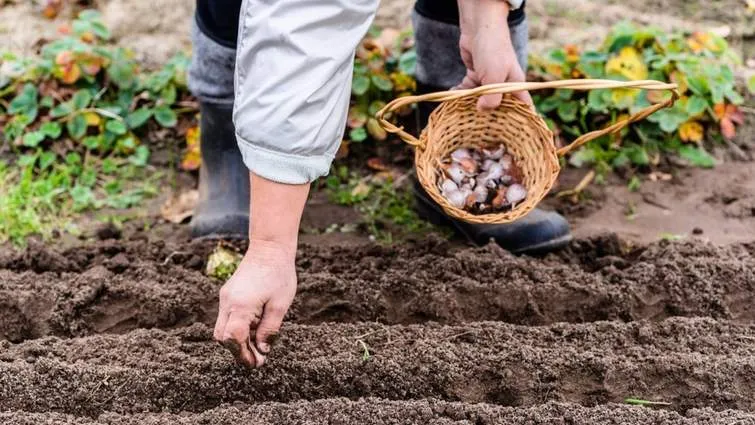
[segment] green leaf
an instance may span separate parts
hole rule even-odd
[[[104,40],[107,40],[111,38],[111,33],[105,25],[100,22],[92,22],[91,27],[92,32],[98,37]]]
[[[399,59],[399,64],[398,66],[400,71],[408,75],[414,75],[416,71],[416,67],[417,61],[416,51],[413,49],[402,54]]]
[[[82,138],[86,134],[87,126],[86,120],[83,115],[77,114],[71,119],[66,123],[66,128],[70,137],[77,140]]]
[[[17,163],[18,166],[21,167],[33,166],[36,162],[39,156],[35,155],[27,154],[26,155],[22,155],[18,158]]]
[[[747,87],[750,93],[755,95],[755,75],[754,75],[750,77],[747,82]]]
[[[713,168],[715,165],[715,159],[706,151],[702,147],[686,144],[680,147],[679,152],[680,156],[690,162],[691,165],[704,168]]]
[[[732,104],[737,105],[741,105],[744,101],[744,99],[742,95],[735,91],[734,87],[730,86],[729,86],[724,89],[725,98],[726,97]]]
[[[95,169],[91,168],[86,168],[88,169],[83,170],[81,174],[78,179],[78,183],[86,187],[92,187],[96,184],[97,178],[97,174]]]
[[[386,91],[389,92],[393,90],[393,84],[391,80],[383,75],[376,74],[371,76],[371,81],[376,87],[382,91]]]
[[[163,105],[169,106],[175,103],[177,97],[177,93],[175,85],[169,84],[160,92],[160,97],[163,102]]]
[[[647,152],[642,146],[634,146],[628,147],[625,151],[628,157],[634,164],[642,166],[649,165],[650,161]]]
[[[72,24],[72,28],[74,33],[79,36],[91,31],[92,33],[92,23],[85,20],[74,20]]]
[[[44,139],[45,135],[39,131],[35,131],[27,133],[23,136],[23,145],[29,147],[35,147],[39,145]]]
[[[107,174],[112,174],[118,170],[117,165],[114,160],[110,158],[107,158],[103,160],[102,165],[102,171]]]
[[[610,104],[610,90],[602,89],[590,91],[588,95],[588,106],[591,111],[603,113],[608,113],[608,107]]]
[[[558,108],[561,104],[562,100],[555,96],[551,96],[546,98],[541,101],[537,107],[542,113],[548,113]]]
[[[91,188],[79,185],[75,185],[69,192],[74,203],[74,210],[79,211],[86,209],[94,204],[94,195]]]
[[[145,124],[151,117],[153,112],[150,108],[142,107],[129,114],[126,119],[129,128],[134,129],[138,128]]]
[[[128,130],[126,126],[123,122],[116,120],[108,120],[105,125],[106,130],[111,132],[117,135],[122,135],[126,134]]]
[[[118,141],[117,145],[119,149],[119,150],[127,152],[133,151],[136,148],[137,144],[133,137],[129,136],[122,138]]]
[[[707,101],[704,97],[697,95],[693,95],[688,99],[686,111],[691,116],[695,116],[704,112],[707,108],[709,106]]]
[[[144,145],[140,145],[135,150],[134,154],[129,157],[129,161],[136,166],[142,167],[146,165],[149,158],[150,153],[148,148]]]
[[[8,106],[8,113],[15,115],[16,114],[26,114],[36,118],[38,91],[36,87],[31,83],[27,83],[22,89],[20,93],[12,100]]]
[[[42,153],[41,154],[39,158],[39,165],[40,169],[44,170],[50,166],[55,162],[56,158],[56,154],[50,151],[46,151]]]
[[[87,149],[92,150],[98,149],[101,145],[102,138],[101,134],[96,136],[88,136],[83,138],[82,142]]]
[[[560,119],[564,122],[568,123],[576,120],[579,107],[579,103],[574,101],[568,101],[570,102],[561,103],[558,107],[557,112]]]
[[[596,159],[596,156],[594,150],[589,148],[582,148],[575,152],[569,156],[569,164],[576,168],[580,168],[586,165],[594,163]]]
[[[73,112],[73,106],[71,102],[64,102],[54,107],[50,112],[50,116],[53,118],[58,118],[69,115]]]
[[[47,108],[49,109],[53,107],[54,105],[54,101],[53,97],[49,96],[45,96],[40,100],[39,105],[41,107]]]
[[[94,9],[87,9],[80,12],[77,17],[78,19],[86,21],[94,21],[99,19],[103,16],[102,15],[98,10]]]
[[[50,121],[51,122],[46,122],[41,125],[39,131],[47,137],[52,139],[56,139],[61,136],[62,132],[62,126],[58,122]]]
[[[173,110],[166,106],[162,106],[154,109],[154,115],[155,119],[161,126],[166,127],[174,127],[177,123],[177,116]]]
[[[376,100],[372,102],[371,102],[368,108],[368,113],[370,117],[374,117],[377,113],[377,112],[383,108],[386,104],[384,101]]]
[[[362,142],[367,139],[367,133],[365,128],[364,127],[360,127],[358,128],[352,129],[349,134],[349,137],[351,141],[356,142]]]
[[[76,92],[71,99],[73,106],[75,110],[79,110],[87,108],[90,104],[92,100],[92,94],[87,90],[83,89]]]
[[[363,75],[357,75],[353,77],[352,86],[352,93],[357,96],[364,95],[368,90],[370,86],[370,80],[367,76]]]
[[[136,80],[136,65],[125,50],[126,49],[118,49],[111,58],[112,62],[107,68],[107,74],[111,81],[123,90],[128,90],[134,87]]]
[[[65,161],[67,165],[71,165],[72,166],[81,164],[81,157],[78,153],[74,152],[71,152],[66,155]]]

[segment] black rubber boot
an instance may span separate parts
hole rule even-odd
[[[515,254],[541,254],[562,248],[569,243],[572,239],[568,223],[564,217],[554,212],[549,212],[539,209],[534,210],[524,217],[511,223],[492,225],[487,225],[470,223],[450,217],[443,210],[426,192],[415,176],[413,180],[417,211],[419,216],[437,225],[452,227],[456,232],[475,244],[483,245],[488,243],[492,240],[505,249]],[[434,107],[433,103],[422,103],[417,110],[418,128],[424,128],[428,118]],[[443,90],[418,83],[418,92],[427,93]]]
[[[200,122],[200,145],[202,161],[199,180],[199,203],[190,222],[192,238],[202,238],[244,239],[248,237],[250,187],[249,172],[243,161],[237,145],[234,126],[232,120],[232,107],[202,102],[200,106],[201,117]]]

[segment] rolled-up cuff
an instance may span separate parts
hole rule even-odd
[[[237,143],[245,164],[250,171],[259,176],[278,183],[289,184],[306,184],[328,174],[331,165],[334,158],[333,155],[300,155],[289,153],[273,151],[264,147],[245,140],[237,134]]]

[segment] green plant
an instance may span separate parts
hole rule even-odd
[[[651,167],[660,163],[663,155],[673,154],[684,159],[693,166],[713,167],[715,162],[702,145],[706,130],[729,139],[736,135],[736,125],[744,122],[738,106],[744,99],[737,91],[731,66],[739,63],[739,58],[729,49],[726,40],[711,33],[696,32],[690,35],[665,33],[657,28],[639,28],[627,23],[616,26],[599,49],[581,51],[575,44],[552,50],[545,56],[532,58],[533,70],[540,79],[599,78],[630,80],[652,79],[678,83],[681,97],[672,108],[662,110],[616,134],[592,142],[569,157],[569,164],[578,167],[592,164],[601,174],[615,168],[638,167]],[[670,94],[662,92],[645,92],[633,89],[590,91],[557,90],[534,96],[538,110],[546,115],[546,121],[561,139],[568,139],[614,123],[647,106],[667,99]]]
[[[330,176],[326,179],[325,186],[331,201],[340,205],[355,206],[363,218],[363,224],[370,235],[380,242],[389,243],[400,237],[437,230],[429,223],[420,219],[415,212],[413,194],[405,183],[406,179],[402,177],[396,179],[392,173],[388,172],[374,175],[362,176],[350,172],[346,166],[336,166]]]
[[[384,141],[387,137],[387,133],[378,124],[373,115],[393,98],[412,94],[416,89],[414,75],[416,64],[416,53],[412,45],[413,37],[410,31],[400,32],[389,29],[381,30],[373,29],[358,47],[354,61],[354,73],[352,83],[352,100],[348,115],[348,141],[360,143],[370,138],[376,141]],[[412,111],[408,108],[398,112],[399,116],[406,115]]]
[[[155,193],[152,179],[145,179],[143,173],[150,155],[150,148],[142,141],[151,130],[176,127],[182,114],[196,110],[190,101],[186,85],[186,69],[190,58],[182,54],[177,55],[162,68],[154,72],[141,71],[131,52],[126,49],[109,45],[110,32],[101,21],[98,11],[84,10],[71,24],[63,29],[60,37],[45,44],[37,58],[21,58],[11,54],[0,55],[0,122],[2,143],[15,153],[17,171],[5,166],[10,182],[0,192],[8,208],[18,207],[0,231],[0,241],[10,239],[17,243],[28,233],[49,234],[50,226],[59,226],[61,217],[70,217],[70,213],[103,207],[126,208]],[[29,204],[40,205],[39,211],[31,211],[24,205],[12,202],[13,196],[24,196]],[[192,113],[186,120],[194,120]]]

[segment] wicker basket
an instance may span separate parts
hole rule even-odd
[[[377,120],[386,131],[396,134],[415,148],[415,164],[419,181],[431,197],[451,216],[469,222],[489,224],[511,222],[528,214],[550,191],[560,172],[559,157],[584,144],[599,137],[619,131],[630,124],[644,119],[658,110],[671,106],[678,99],[677,86],[652,80],[630,81],[579,79],[537,83],[506,83],[482,86],[474,89],[441,92],[418,96],[408,96],[395,99],[376,114]],[[633,88],[651,90],[668,90],[672,92],[671,98],[661,103],[652,105],[624,120],[605,128],[582,135],[569,145],[559,149],[555,145],[554,136],[540,116],[527,105],[513,96],[513,92],[556,88],[580,90]],[[510,211],[485,214],[474,214],[452,206],[441,194],[437,184],[439,178],[441,161],[453,151],[461,147],[494,147],[503,142],[521,169],[523,176],[523,184],[528,190],[527,198]],[[385,115],[412,104],[425,101],[441,102],[440,106],[433,111],[425,128],[418,139],[388,121]],[[504,94],[500,107],[493,111],[481,113],[476,110],[478,96],[493,93]]]

